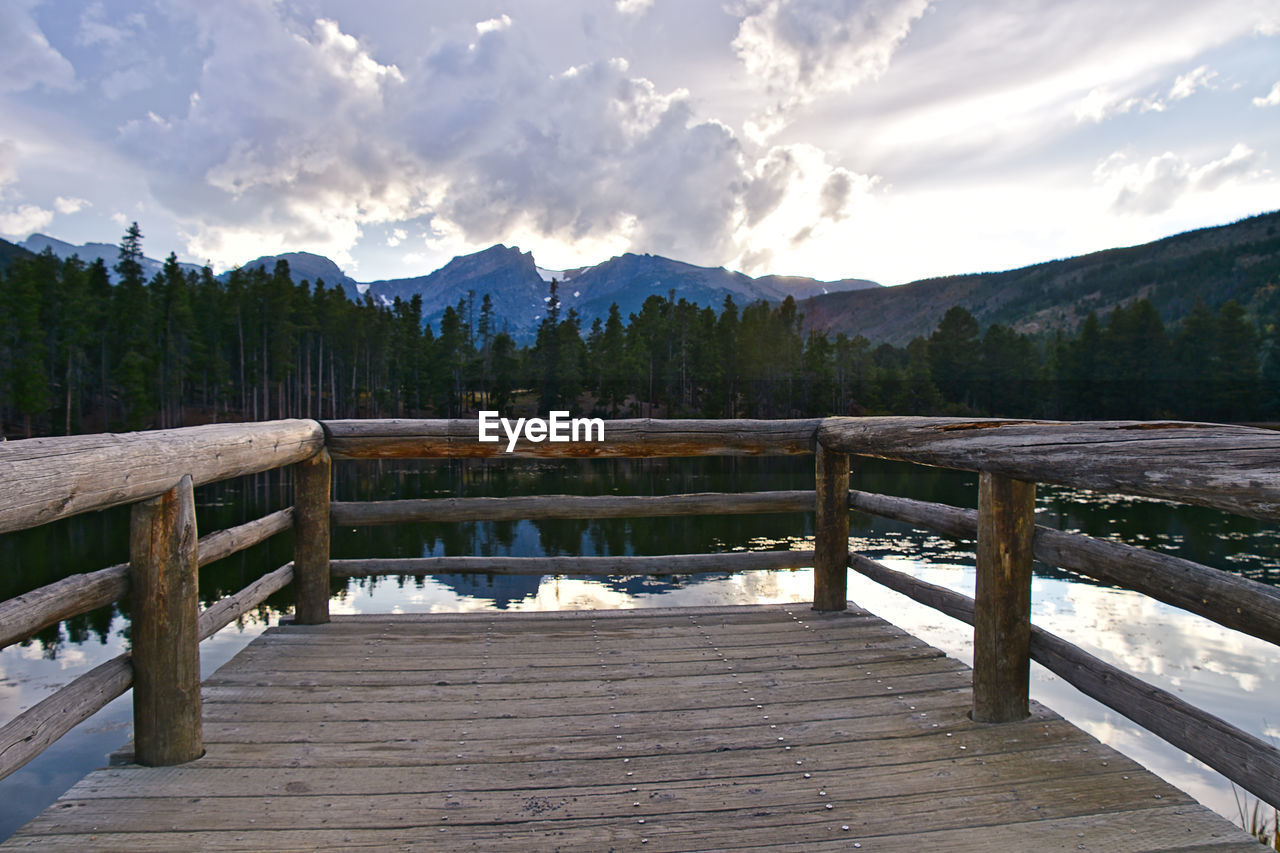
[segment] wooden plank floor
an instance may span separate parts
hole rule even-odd
[[[4,845],[52,850],[306,850],[344,847],[457,850],[868,850],[1261,850],[1225,820],[1040,706],[1025,722],[995,726],[968,720],[970,670],[863,610],[818,615],[799,605],[540,614],[468,614],[339,618],[325,626],[283,626],[264,633],[205,683],[205,757],[176,768],[112,767],[90,775]]]

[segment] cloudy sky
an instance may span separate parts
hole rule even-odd
[[[743,270],[902,282],[934,274],[1002,269],[1226,222],[1280,206],[1280,1],[1268,0],[371,0],[0,0],[0,236],[18,240],[37,230],[74,242],[117,242],[129,221],[141,223],[147,252],[225,268],[267,254],[301,249],[327,254],[358,280],[422,274],[458,255],[500,242],[532,250],[543,267],[568,268],[632,250]]]

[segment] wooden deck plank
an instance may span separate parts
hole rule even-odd
[[[858,844],[876,850],[1109,849],[1250,849],[1248,837],[1180,792],[1038,705],[1029,719],[997,726],[972,722],[969,669],[862,611],[816,615],[800,605],[656,611],[339,618],[328,625],[272,628],[205,682],[206,756],[172,768],[114,767],[90,774],[6,844],[52,850],[284,850],[332,847],[504,850],[695,849],[813,850]]]

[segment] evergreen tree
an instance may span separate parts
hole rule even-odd
[[[979,338],[979,325],[970,312],[959,306],[954,306],[946,312],[937,329],[929,338],[928,352],[930,373],[944,400],[972,407],[974,386],[979,370],[981,358],[981,346]]]
[[[1215,419],[1229,422],[1249,419],[1251,413],[1257,409],[1257,403],[1262,394],[1260,364],[1258,352],[1258,337],[1254,327],[1245,317],[1244,310],[1233,298],[1222,305],[1217,316],[1216,361],[1220,375],[1214,386],[1216,392],[1212,406]]]

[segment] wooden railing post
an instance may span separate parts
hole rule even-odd
[[[973,719],[980,722],[1000,723],[1024,719],[1029,715],[1030,608],[1033,550],[1035,484],[986,472],[980,472],[974,617]]]
[[[816,448],[816,506],[813,609],[820,611],[841,611],[846,610],[849,519],[850,515],[848,504],[850,462],[848,454],[829,451],[819,443]]]
[[[328,451],[323,448],[318,454],[293,466],[295,495],[294,518],[294,573],[296,597],[295,621],[300,624],[318,624],[329,622],[330,570],[330,514],[331,460]]]
[[[194,760],[203,754],[198,627],[199,620],[197,538],[192,479],[188,474],[172,489],[161,496],[135,504],[131,515],[129,571],[132,603],[131,638],[133,672],[134,750],[136,763],[151,766],[166,766]]]

